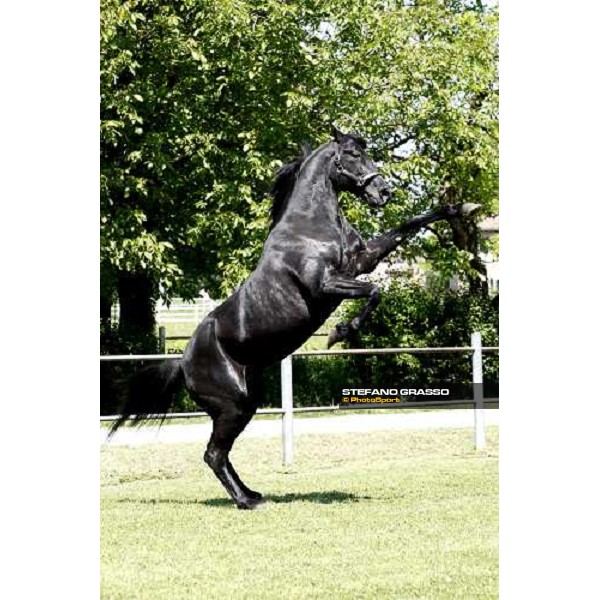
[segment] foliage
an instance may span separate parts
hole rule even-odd
[[[471,332],[481,331],[483,346],[499,346],[498,312],[489,296],[445,289],[428,289],[416,283],[393,279],[382,294],[382,302],[362,326],[358,338],[350,345],[362,347],[454,347],[471,345]],[[381,385],[400,381],[418,383],[467,383],[472,380],[471,363],[468,354],[443,354],[439,355],[400,354],[373,357],[354,361],[354,366],[364,381]],[[484,382],[497,384],[499,367],[498,354],[484,354]],[[350,320],[359,311],[360,301],[345,305],[345,320]]]
[[[339,402],[341,389],[354,382],[356,375],[352,363],[344,357],[329,357],[325,358],[313,357],[309,359],[294,359],[294,407],[302,407],[328,405]],[[101,362],[101,382],[100,415],[116,414],[120,406],[118,396],[120,383],[143,366],[143,362],[119,362]],[[281,408],[280,363],[267,368],[263,374],[263,390],[261,408]],[[186,391],[181,389],[173,406],[173,412],[197,412],[202,409],[191,399]],[[109,351],[104,353],[118,353],[123,346],[115,345],[116,351]]]
[[[396,189],[396,198],[378,215],[356,200],[343,199],[349,219],[367,233],[389,227],[445,198],[482,203],[485,215],[497,212],[497,10],[466,1],[330,0],[326,2],[262,0],[101,0],[101,238],[102,284],[107,292],[114,288],[114,273],[122,271],[149,273],[165,300],[175,295],[192,298],[203,288],[220,298],[239,284],[256,264],[268,227],[268,202],[263,201],[275,168],[292,156],[300,141],[325,142],[331,122],[361,132],[371,141],[371,151]],[[469,267],[459,250],[443,248],[434,236],[417,238],[408,252],[424,255],[448,270]]]
[[[315,357],[293,358],[293,399],[295,407],[309,407],[330,405],[339,403],[342,388],[346,387],[353,381],[354,375],[353,367],[346,357]],[[280,364],[269,368],[264,372],[264,406],[273,407],[281,407],[281,393]]]
[[[117,329],[109,324],[101,323],[100,334],[100,355],[121,354],[156,354],[159,350],[159,341],[156,335],[152,334],[142,335],[136,330]]]
[[[159,352],[158,340],[156,335],[141,335],[139,331],[113,327],[109,324],[102,323],[100,329],[100,355],[140,354],[155,354]],[[137,369],[141,366],[139,362],[119,361],[100,361],[100,415],[108,415],[117,413],[120,407],[120,384]]]

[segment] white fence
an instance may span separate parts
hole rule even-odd
[[[170,323],[198,323],[216,307],[220,302],[211,299],[207,297],[200,297],[191,302],[185,302],[181,300],[175,300],[169,305],[161,303],[157,303],[156,308],[156,321],[158,325]],[[119,304],[117,303],[111,307],[111,319],[115,322],[119,320],[120,310]]]
[[[485,445],[484,405],[496,401],[483,399],[483,352],[499,352],[499,347],[483,347],[480,332],[474,332],[471,337],[471,347],[404,348],[357,349],[306,351],[298,351],[284,359],[281,364],[281,409],[258,409],[257,414],[282,414],[282,458],[285,465],[292,464],[294,451],[293,440],[293,413],[307,412],[332,411],[339,410],[339,406],[293,408],[293,371],[292,358],[316,356],[367,355],[394,354],[437,354],[464,353],[471,354],[472,378],[474,398],[455,403],[465,404],[471,402],[474,408],[474,443],[477,450],[483,449]],[[101,362],[116,361],[141,361],[175,359],[180,358],[182,354],[161,354],[159,355],[105,355],[100,357]],[[440,402],[403,403],[402,408],[428,408],[442,406]],[[170,413],[165,418],[190,418],[207,415],[201,411],[190,413]],[[100,416],[100,421],[115,421],[118,415]]]
[[[180,299],[176,299],[168,305],[161,302],[156,304],[156,322],[159,326],[171,323],[191,323],[198,324],[217,306],[223,301],[221,300],[217,301],[207,297],[200,297],[191,302],[185,302]],[[114,322],[118,322],[120,314],[120,307],[118,303],[114,303],[111,308],[111,318]],[[488,278],[488,283],[490,294],[499,292],[499,280]],[[449,285],[452,289],[453,284],[452,279]]]

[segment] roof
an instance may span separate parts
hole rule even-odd
[[[482,232],[491,233],[499,233],[499,214],[494,216],[486,217],[480,222],[479,227]]]

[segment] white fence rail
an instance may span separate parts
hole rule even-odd
[[[159,302],[156,306],[156,321],[158,325],[170,323],[200,323],[220,302],[206,297],[197,298],[192,302],[175,301],[168,305]],[[111,319],[116,322],[119,320],[120,312],[120,305],[117,303],[111,307]]]
[[[485,436],[484,407],[487,401],[483,398],[483,353],[488,352],[497,352],[500,347],[482,347],[480,332],[474,332],[471,337],[471,346],[467,347],[351,349],[335,350],[298,351],[284,359],[281,364],[281,409],[258,409],[257,414],[282,414],[282,458],[285,465],[291,464],[293,460],[293,413],[307,412],[332,411],[339,410],[338,406],[311,407],[293,408],[293,373],[292,358],[315,356],[372,355],[395,354],[433,354],[466,353],[471,355],[474,398],[456,402],[462,404],[472,402],[474,407],[474,443],[477,450],[483,449],[486,443]],[[157,355],[100,355],[101,362],[122,361],[149,361],[181,358],[182,354],[161,354]],[[166,418],[192,418],[207,415],[201,411],[189,413],[169,413]],[[403,408],[424,408],[439,407],[441,403],[425,402],[403,404]],[[100,416],[100,421],[115,421],[118,415]]]

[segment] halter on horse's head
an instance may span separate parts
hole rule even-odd
[[[353,134],[344,134],[333,126],[332,133],[336,146],[335,153],[332,160],[336,181],[340,189],[350,191],[364,198],[372,206],[383,206],[391,197],[391,191],[388,184],[376,169],[374,163],[365,152],[366,144],[365,139]]]

